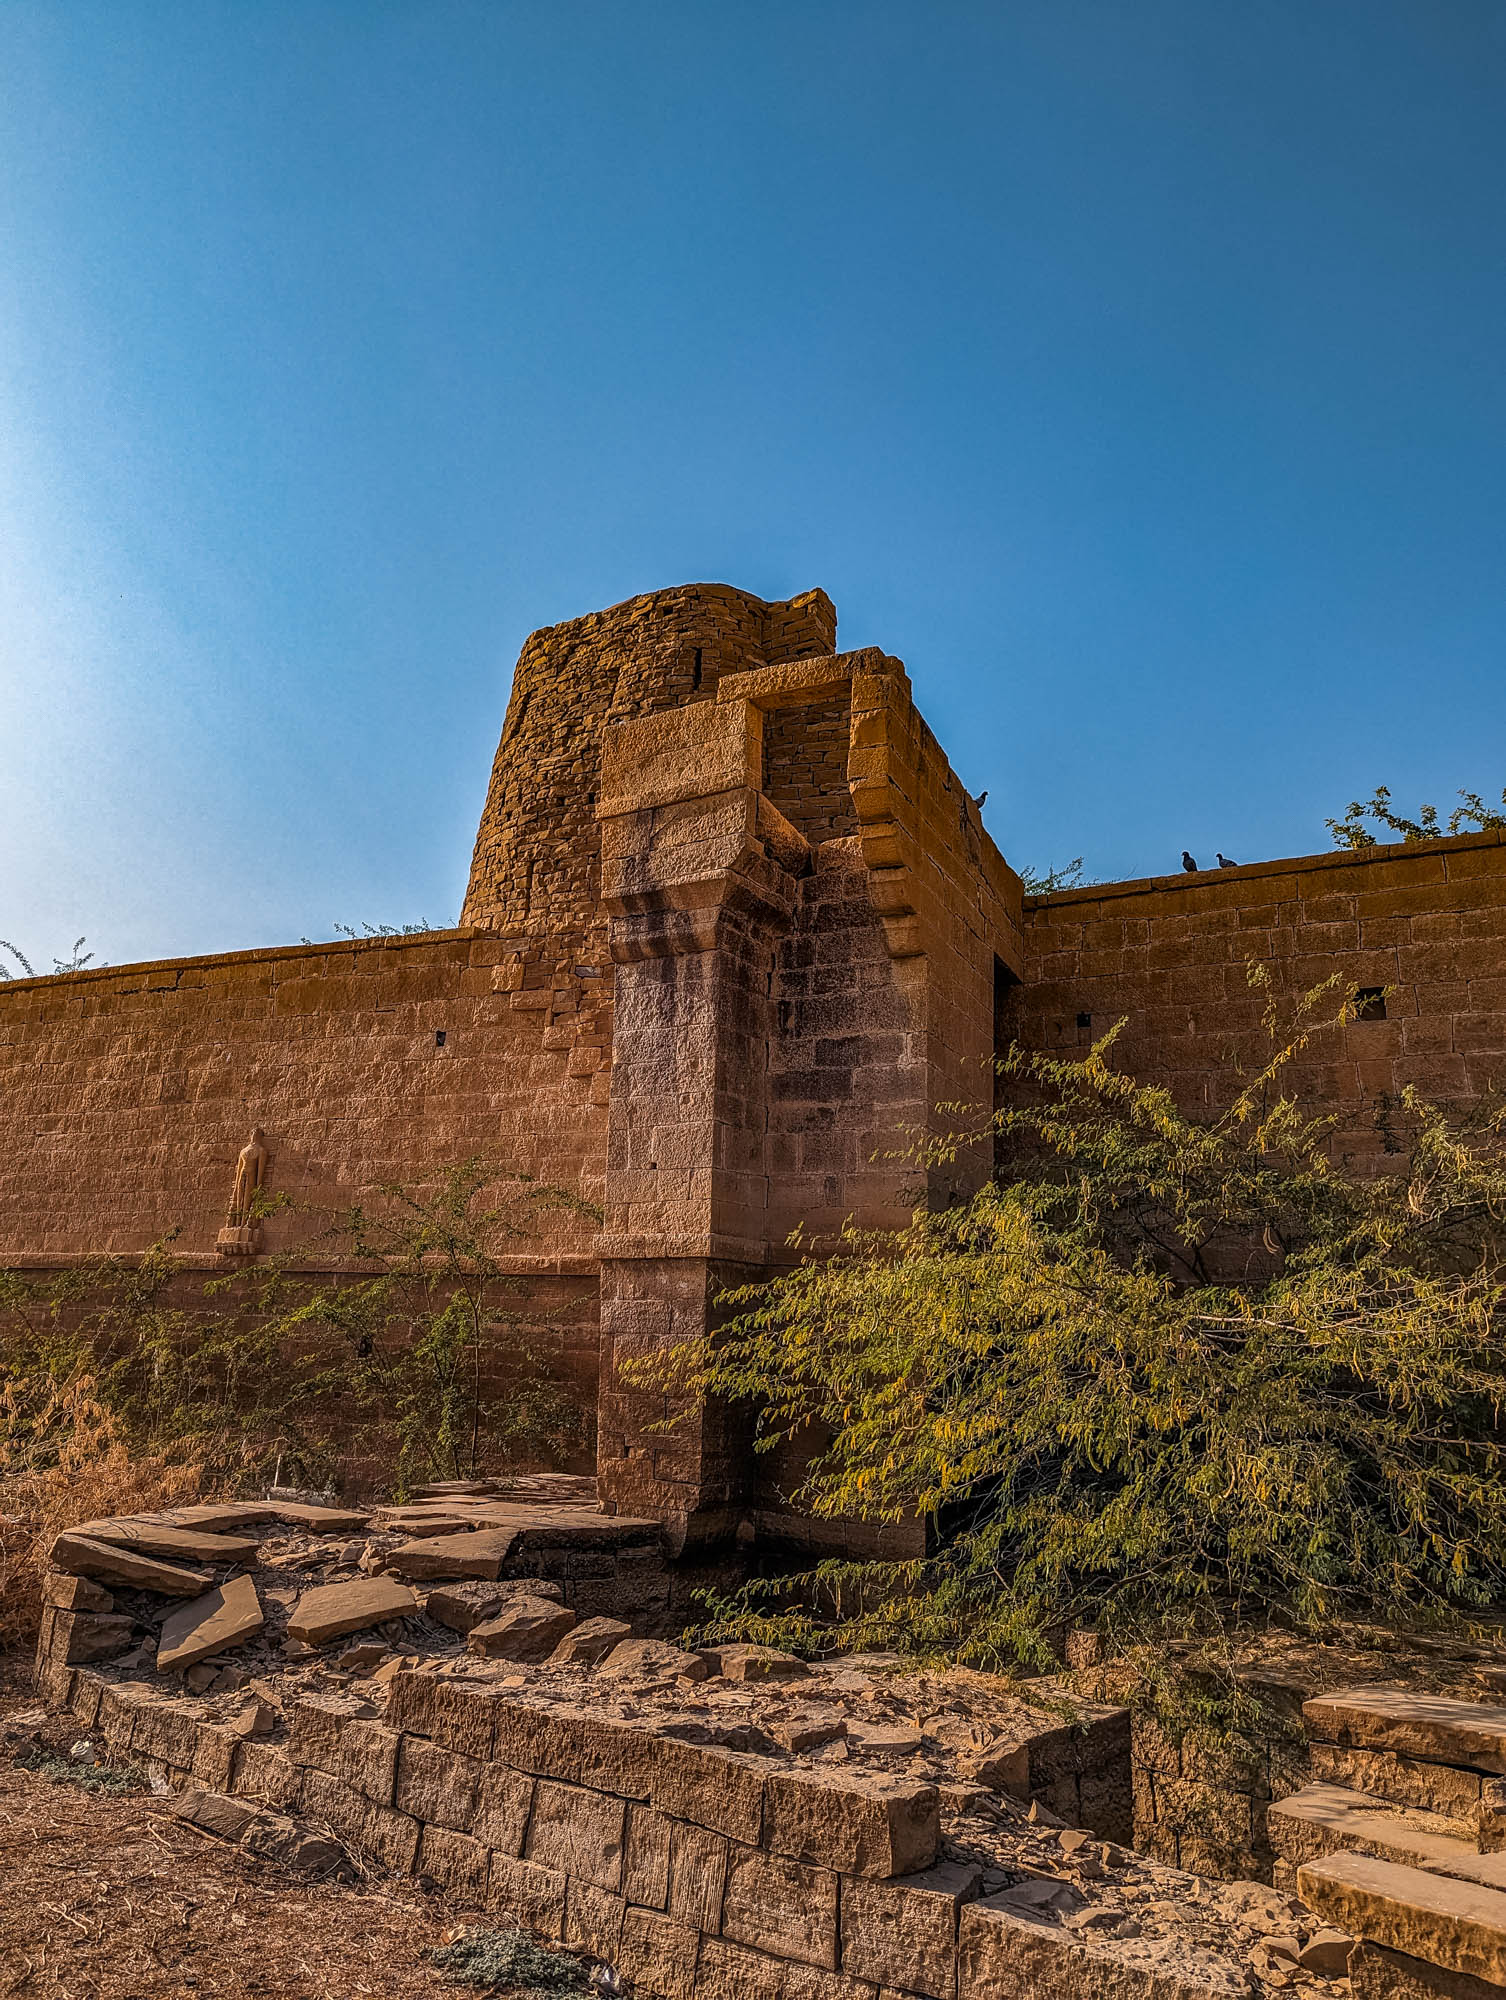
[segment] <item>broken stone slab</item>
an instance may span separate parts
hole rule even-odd
[[[636,1675],[657,1678],[677,1678],[695,1682],[707,1679],[711,1671],[701,1654],[688,1652],[667,1642],[649,1639],[628,1639],[616,1646],[601,1665],[601,1672],[614,1676]]]
[[[477,1625],[499,1615],[507,1605],[524,1595],[563,1603],[563,1590],[560,1585],[539,1579],[514,1579],[495,1582],[471,1580],[442,1585],[428,1593],[425,1605],[427,1616],[465,1636]]]
[[[631,1627],[627,1622],[609,1617],[595,1617],[583,1621],[567,1632],[549,1657],[549,1664],[596,1666],[619,1644],[631,1637]]]
[[[385,1512],[380,1516],[378,1525],[383,1532],[402,1532],[413,1538],[430,1538],[471,1531],[473,1524],[468,1514],[443,1513],[404,1509]]]
[[[289,1620],[288,1633],[294,1639],[310,1646],[321,1646],[334,1639],[394,1620],[415,1615],[421,1607],[414,1591],[380,1576],[318,1587],[302,1594]]]
[[[264,1616],[253,1579],[242,1574],[175,1611],[164,1620],[159,1639],[156,1661],[158,1672],[183,1671],[213,1654],[244,1643],[263,1628]]]
[[[518,1537],[510,1530],[490,1529],[411,1540],[386,1555],[387,1570],[414,1580],[496,1580]]]
[[[208,1534],[200,1530],[141,1519],[123,1517],[82,1523],[74,1532],[108,1544],[135,1549],[163,1558],[218,1565],[234,1563],[255,1564],[259,1559],[260,1544],[255,1538]]]
[[[711,1674],[739,1682],[779,1682],[809,1678],[810,1667],[796,1656],[765,1646],[750,1644],[730,1644],[702,1649],[699,1656],[705,1661]]]
[[[114,1611],[114,1600],[111,1594],[100,1585],[83,1576],[55,1572],[47,1574],[43,1581],[43,1599],[45,1603],[61,1610],[85,1613],[108,1613]]]
[[[1302,1707],[1309,1737],[1343,1745],[1399,1753],[1445,1764],[1458,1765],[1506,1776],[1506,1708],[1425,1694],[1389,1686],[1361,1686],[1307,1700]]]
[[[196,1528],[208,1533],[268,1523],[276,1518],[272,1504],[263,1502],[223,1502],[219,1503],[194,1503],[179,1507],[147,1512],[130,1518],[189,1528]]]
[[[346,1868],[346,1855],[336,1842],[307,1832],[289,1817],[248,1802],[199,1789],[191,1789],[183,1794],[173,1808],[175,1817],[209,1835],[243,1847],[247,1851],[296,1871],[324,1875]]]
[[[467,1650],[481,1657],[529,1661],[544,1660],[576,1622],[576,1614],[567,1607],[543,1598],[524,1597],[513,1600],[498,1616],[474,1626],[467,1637]]]
[[[353,1533],[366,1527],[369,1519],[367,1512],[279,1500],[270,1500],[262,1504],[269,1510],[273,1519],[306,1529],[314,1533]]]
[[[1028,1746],[999,1741],[974,1754],[959,1758],[958,1771],[962,1778],[1023,1801],[1030,1797],[1030,1754]]]
[[[1345,1853],[1331,1856],[1298,1869],[1298,1894],[1319,1917],[1350,1935],[1437,1967],[1506,1986],[1506,1892],[1365,1855]]]
[[[135,1550],[92,1539],[70,1530],[56,1537],[48,1558],[60,1570],[120,1587],[140,1589],[172,1597],[195,1597],[210,1587],[213,1578],[206,1572],[170,1565]]]

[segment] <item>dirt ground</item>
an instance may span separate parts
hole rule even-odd
[[[425,1954],[470,1922],[487,1921],[409,1883],[318,1884],[247,1856],[171,1818],[170,1801],[143,1790],[121,1795],[85,1792],[17,1764],[38,1735],[38,1702],[13,1688],[0,1692],[0,2000],[208,2000],[243,2000],[354,2000],[354,1996],[478,2000],[479,1987],[447,1978],[429,1963]],[[64,1749],[80,1732],[51,1718],[39,1727],[44,1742]]]

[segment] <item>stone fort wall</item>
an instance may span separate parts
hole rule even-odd
[[[0,983],[0,1262],[52,1269],[100,1252],[133,1253],[176,1227],[178,1250],[213,1268],[239,1149],[259,1124],[271,1153],[266,1185],[297,1205],[266,1223],[262,1248],[325,1267],[327,1216],[378,1187],[475,1154],[536,1175],[601,1205],[602,1228],[562,1216],[510,1261],[571,1319],[571,1368],[600,1416],[599,1481],[606,1506],[663,1519],[682,1544],[720,1539],[750,1518],[766,1532],[862,1545],[857,1530],[799,1522],[786,1501],[799,1464],[753,1463],[734,1415],[707,1411],[665,1433],[666,1402],[631,1387],[618,1364],[713,1325],[719,1293],[785,1262],[789,1231],[900,1222],[919,1176],[892,1156],[914,1130],[952,1125],[946,1104],[989,1101],[999,1042],[1079,1050],[1124,1016],[1117,1060],[1196,1110],[1213,1110],[1230,1087],[1226,1057],[1258,1058],[1263,1000],[1248,987],[1247,964],[1266,966],[1283,1005],[1332,974],[1352,989],[1395,989],[1347,1028],[1316,1037],[1292,1080],[1343,1117],[1343,1149],[1354,1164],[1375,1166],[1395,1142],[1395,1100],[1406,1083],[1466,1106],[1506,1071],[1506,845],[1496,833],[1025,897],[915,704],[903,664],[875,649],[837,653],[835,610],[819,590],[778,604],[704,584],[656,593],[533,635],[519,658],[459,930],[419,937],[235,954]],[[976,1186],[990,1163],[984,1147],[930,1176],[936,1201]]]

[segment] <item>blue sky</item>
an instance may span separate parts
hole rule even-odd
[[[843,645],[880,644],[906,659],[921,703],[1009,859],[1121,877],[1174,869],[1182,844],[1247,860],[1326,847],[1323,817],[1383,781],[1403,804],[1506,785],[1506,18],[1496,0],[1103,0],[802,4],[269,0],[0,0],[0,930],[44,966],[80,932],[109,961],[330,936],[332,924],[454,918],[516,651],[529,630],[655,587],[709,578],[778,598],[818,583],[838,602]]]

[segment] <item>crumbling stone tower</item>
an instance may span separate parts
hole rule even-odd
[[[680,1542],[714,1541],[732,1531],[757,1499],[746,1439],[721,1410],[684,1413],[665,1431],[665,1398],[626,1385],[620,1363],[696,1338],[715,1320],[718,1294],[778,1267],[791,1229],[898,1221],[905,1211],[906,1168],[884,1159],[941,1099],[988,1096],[996,987],[1019,970],[1020,888],[913,706],[902,664],[876,651],[837,653],[835,608],[820,590],[773,605],[725,587],[695,586],[655,594],[532,636],[521,656],[478,840],[463,920],[536,945],[547,938],[611,965],[614,991],[604,1226],[598,1243],[603,1371],[598,1401],[600,1490],[607,1505],[666,1519]],[[982,1158],[958,1170],[975,1180]]]

